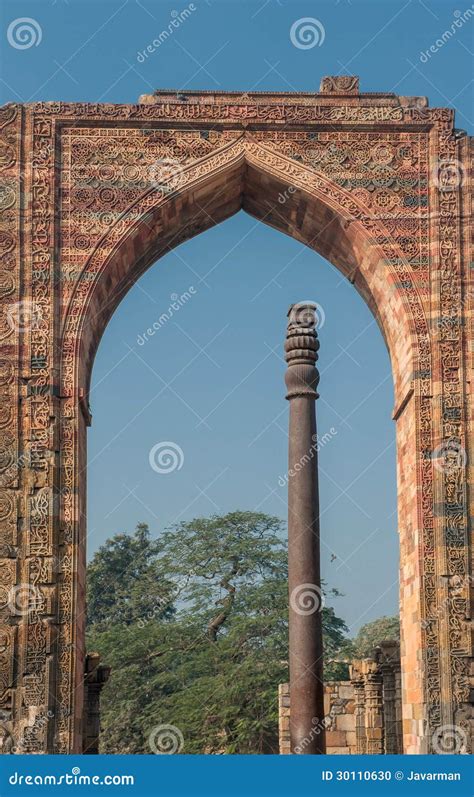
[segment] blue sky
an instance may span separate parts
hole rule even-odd
[[[395,430],[391,416],[393,396],[389,359],[379,330],[363,300],[330,264],[300,244],[241,213],[160,259],[127,294],[104,334],[94,367],[91,400],[94,422],[89,434],[89,554],[112,533],[133,529],[137,521],[146,520],[155,534],[175,520],[240,508],[257,509],[286,518],[285,491],[278,483],[286,471],[287,444],[282,352],[288,304],[312,298],[322,306],[326,318],[320,332],[321,397],[317,406],[319,432],[332,438],[320,449],[323,577],[345,594],[333,604],[352,628],[398,608],[398,543],[396,527]],[[455,106],[457,127],[472,130],[472,62],[474,19],[469,19],[429,57],[421,57],[471,5],[447,2],[322,2],[195,0],[193,14],[146,60],[137,57],[187,4],[144,0],[80,2],[76,0],[5,1],[1,11],[0,93],[2,102],[47,100],[131,102],[156,88],[236,90],[315,91],[323,75],[358,74],[363,91],[393,91],[399,94],[428,96],[431,106]],[[324,30],[323,44],[303,50],[292,45],[289,32],[295,20],[313,16]],[[150,468],[149,453],[154,445],[168,440],[183,450],[181,468],[163,475]],[[138,337],[168,309],[172,296],[192,288],[195,295],[143,346]],[[8,44],[8,27],[21,16],[34,19],[37,45],[21,49]]]

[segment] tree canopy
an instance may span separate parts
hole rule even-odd
[[[173,585],[165,575],[159,559],[163,547],[159,540],[152,540],[148,526],[139,522],[133,535],[118,533],[98,549],[87,569],[87,620],[89,627],[97,631],[103,631],[114,625],[129,625],[136,622],[141,618],[151,615],[166,616],[172,613],[172,597]]]
[[[400,641],[400,625],[399,618],[394,616],[384,616],[362,626],[352,642],[352,651],[354,658],[363,658],[371,656],[375,647],[385,640]]]
[[[100,652],[102,661],[112,667],[111,677],[102,694],[101,717],[102,722],[101,753],[150,753],[150,735],[159,725],[174,725],[183,736],[183,753],[278,753],[278,684],[288,681],[288,610],[287,553],[282,520],[260,513],[242,511],[179,523],[152,540],[148,527],[140,523],[133,535],[117,534],[96,552],[88,568],[88,650]],[[339,654],[347,643],[347,627],[330,606],[323,608],[325,679],[348,678],[348,669]]]

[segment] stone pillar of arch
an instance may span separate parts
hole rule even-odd
[[[103,331],[118,302],[145,269],[173,247],[242,209],[318,251],[341,271],[367,301],[386,340],[392,364],[397,445],[398,522],[400,542],[401,655],[404,752],[442,751],[448,734],[456,729],[459,751],[470,750],[472,638],[470,631],[472,489],[469,480],[474,460],[467,425],[472,423],[472,320],[474,289],[470,270],[471,140],[455,127],[452,109],[428,107],[427,99],[361,92],[356,77],[324,79],[319,93],[156,93],[129,105],[54,102],[0,107],[0,528],[0,704],[2,731],[26,752],[80,752],[83,721],[86,425],[90,422],[88,394],[93,359]]]
[[[385,754],[398,754],[403,752],[401,713],[399,709],[401,698],[399,686],[400,666],[400,648],[397,642],[386,640],[381,642],[374,652],[382,677],[383,684],[384,750]]]
[[[367,744],[365,720],[365,683],[361,667],[359,661],[354,661],[350,667],[351,681],[354,688],[355,706],[355,722],[356,744],[356,754],[361,755],[367,753]]]

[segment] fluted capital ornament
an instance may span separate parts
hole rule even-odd
[[[316,305],[312,303],[291,304],[288,313],[288,322],[285,346],[285,359],[288,366],[285,376],[285,380],[288,392],[286,396],[288,400],[295,397],[306,397],[312,399],[318,398],[317,388],[319,381],[319,374],[315,366],[318,356],[319,342],[316,330]]]

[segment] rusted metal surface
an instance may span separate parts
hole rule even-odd
[[[319,347],[316,330],[315,306],[308,304],[291,305],[288,315],[289,319],[285,346],[287,399],[290,403],[289,426],[288,517],[289,581],[289,644],[291,716],[290,723],[291,751],[298,754],[321,754],[325,752],[324,704],[322,653],[322,596],[320,582],[319,503],[317,461],[317,442],[315,404],[319,375],[315,366]]]

